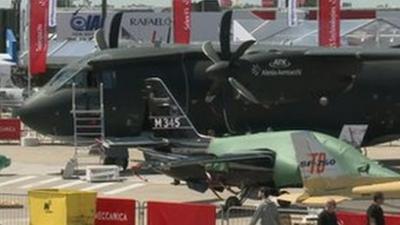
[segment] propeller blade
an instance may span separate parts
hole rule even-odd
[[[109,37],[109,44],[110,48],[118,48],[119,36],[123,12],[117,12],[119,13],[115,14],[111,22],[110,32]]]
[[[226,73],[226,72],[229,68],[229,62],[227,61],[219,61],[210,66],[206,69],[206,73],[212,74],[214,76],[220,76]]]
[[[255,104],[260,104],[260,103],[252,93],[239,82],[235,79],[231,77],[229,77],[228,80],[231,85],[238,93],[240,95],[246,99],[247,100]]]
[[[232,13],[233,13],[232,10],[229,10],[224,13],[221,20],[220,35],[220,44],[222,55],[222,59],[227,60],[229,60],[231,55],[230,45],[230,41]]]
[[[247,50],[257,41],[253,40],[249,40],[247,41],[242,43],[233,55],[232,54],[231,62],[233,62],[239,59],[246,51]]]
[[[103,50],[108,48],[107,41],[106,43],[104,31],[101,27],[100,29],[96,30],[94,34],[94,39],[95,43],[100,50]]]
[[[209,40],[202,45],[202,50],[205,55],[214,63],[220,62],[221,60],[217,53],[212,45],[212,44]]]

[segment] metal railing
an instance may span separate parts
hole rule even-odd
[[[309,210],[305,208],[280,208],[278,209],[281,225],[288,225],[305,224],[309,225],[316,224],[316,216]],[[223,225],[246,225],[250,224],[252,218],[255,212],[256,207],[252,206],[242,206],[240,207],[232,207],[227,210],[224,215],[224,221],[225,221]]]
[[[16,194],[0,193],[0,225],[28,225],[29,223],[28,197],[24,194]]]
[[[18,194],[0,193],[0,225],[29,225],[29,217],[28,196],[25,194]],[[244,206],[240,207],[232,207],[225,211],[222,206],[216,206],[216,224],[221,225],[248,225],[250,222],[257,207]],[[310,214],[310,211],[304,208],[299,209],[295,208],[281,208],[279,209],[281,224],[284,225],[311,225],[316,224],[315,215]],[[148,225],[147,202],[141,202],[137,201],[134,209],[135,215],[135,224],[140,225]]]

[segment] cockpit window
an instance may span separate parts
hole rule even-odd
[[[91,59],[92,60],[99,58],[105,58],[109,55],[100,53],[96,53],[89,55],[74,63],[72,63],[66,66],[53,76],[53,78],[45,85],[43,89],[48,91],[51,90],[56,90],[62,87],[69,86],[74,82],[76,83],[80,82],[79,86],[80,85],[86,85],[89,80],[81,80],[83,79],[87,79],[86,73],[90,73],[88,63]],[[94,85],[91,82],[90,85]]]
[[[49,90],[56,90],[63,86],[64,84],[68,84],[73,82],[72,78],[80,73],[85,69],[84,65],[74,64],[72,64],[67,66],[62,69],[56,74],[54,76],[45,86],[44,89]]]

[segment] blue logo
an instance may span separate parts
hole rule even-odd
[[[102,15],[95,15],[91,14],[84,17],[85,16],[74,15],[71,20],[70,23],[71,28],[77,31],[94,31],[102,27],[103,25],[103,20],[101,16]]]

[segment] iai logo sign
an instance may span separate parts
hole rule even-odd
[[[102,27],[103,23],[102,17],[99,15],[94,14],[90,14],[82,16],[80,15],[76,14],[71,18],[70,23],[70,25],[73,30],[78,31],[94,31]]]
[[[93,35],[96,30],[103,27],[103,19],[100,13],[91,11],[90,12],[80,11],[76,11],[72,13],[70,12],[61,12],[57,13],[57,35],[60,40],[73,39],[77,38],[88,39],[92,39]],[[112,18],[112,13],[108,16]]]

